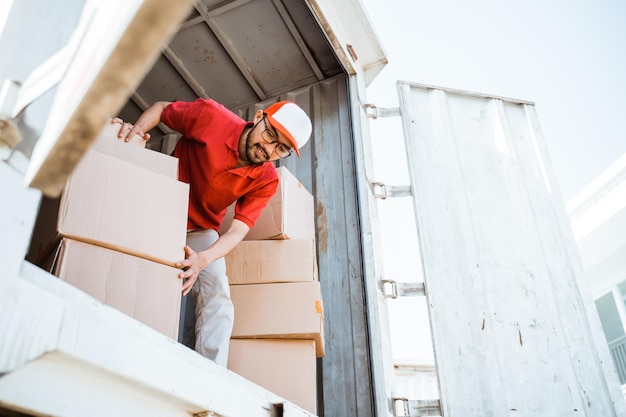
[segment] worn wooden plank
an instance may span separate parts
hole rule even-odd
[[[75,46],[73,58],[64,77],[60,82],[44,128],[31,157],[31,162],[25,178],[30,186],[42,190],[46,196],[56,197],[60,194],[69,175],[78,163],[100,129],[112,115],[117,113],[132,91],[157,57],[161,44],[171,36],[178,23],[187,14],[191,4],[190,0],[165,1],[161,0],[129,1],[116,0],[115,2],[99,3],[86,2],[79,26],[85,28],[78,38],[70,38],[69,45]]]

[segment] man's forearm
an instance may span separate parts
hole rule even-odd
[[[203,251],[202,255],[205,259],[207,265],[229,253],[233,249],[243,240],[250,229],[246,224],[238,220],[234,219],[228,230],[223,234],[220,237],[212,246]]]
[[[158,101],[153,104],[147,109],[145,110],[135,123],[131,133],[135,130],[139,132],[146,133],[150,130],[155,127],[159,124],[161,120],[161,116],[165,108],[171,102],[162,101]]]

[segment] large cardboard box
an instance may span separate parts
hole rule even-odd
[[[178,277],[179,270],[168,266],[116,251],[69,239],[63,239],[60,245],[53,271],[55,275],[104,303],[121,311],[173,339],[177,341],[178,335],[182,282]]]
[[[312,194],[300,183],[295,176],[284,167],[278,167],[279,184],[278,190],[269,202],[254,226],[246,236],[244,240],[281,239],[315,239],[315,233],[314,200]],[[222,233],[228,229],[234,217],[234,203],[227,210],[221,229]]]
[[[178,159],[174,157],[155,151],[145,148],[146,141],[136,135],[132,138],[130,142],[125,142],[117,137],[121,124],[108,124],[103,127],[89,149],[91,149],[109,155],[166,176],[173,179],[178,179]]]
[[[316,372],[316,357],[315,342],[311,340],[246,339],[231,339],[228,362],[228,368],[238,374],[312,413],[317,415]]]
[[[172,266],[184,258],[184,249],[186,238],[188,195],[189,185],[94,150],[89,150],[70,177],[58,205],[53,202],[44,214],[40,209],[30,251],[34,256],[45,255],[57,245],[62,236],[98,245]]]
[[[276,338],[299,339],[313,339],[316,343],[316,353],[319,358],[324,356],[323,306],[319,280],[309,282],[238,285],[230,285],[231,295],[235,311],[235,316],[232,338]]]
[[[310,281],[317,280],[318,276],[315,243],[314,239],[304,239],[300,240],[269,240],[241,241],[225,258],[229,282],[231,284],[247,284]]]

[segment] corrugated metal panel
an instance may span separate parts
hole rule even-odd
[[[444,416],[560,415],[613,416],[626,415],[626,410],[602,335],[591,297],[585,290],[584,275],[561,198],[554,179],[534,108],[530,103],[399,82],[399,88],[418,228]]]
[[[359,213],[357,204],[355,162],[347,86],[343,79],[334,79],[333,82],[321,82],[312,90],[313,96],[315,124],[315,139],[313,145],[314,191],[317,207],[317,220],[319,268],[326,312],[326,335],[327,345],[326,356],[322,362],[324,416],[373,416],[372,401],[371,372],[366,317],[362,253],[360,237]]]
[[[244,109],[249,106],[341,73],[341,68],[321,29],[316,25],[314,17],[304,1],[267,0],[223,2],[206,0],[196,3],[193,10],[164,49],[162,55],[138,87],[132,100],[120,114],[133,114],[155,101],[162,100],[172,101],[177,100],[190,101],[198,97],[210,97],[232,109]]]

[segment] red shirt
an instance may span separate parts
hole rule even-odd
[[[161,116],[161,121],[183,135],[176,145],[173,155],[179,159],[179,180],[188,183],[190,187],[188,219],[188,229],[215,229],[218,233],[227,207],[236,201],[235,218],[252,227],[271,198],[275,193],[278,185],[278,175],[272,162],[258,164],[235,168],[239,156],[238,147],[239,138],[244,128],[251,125],[220,104],[212,100],[198,99],[194,102],[174,102],[167,106]]]

